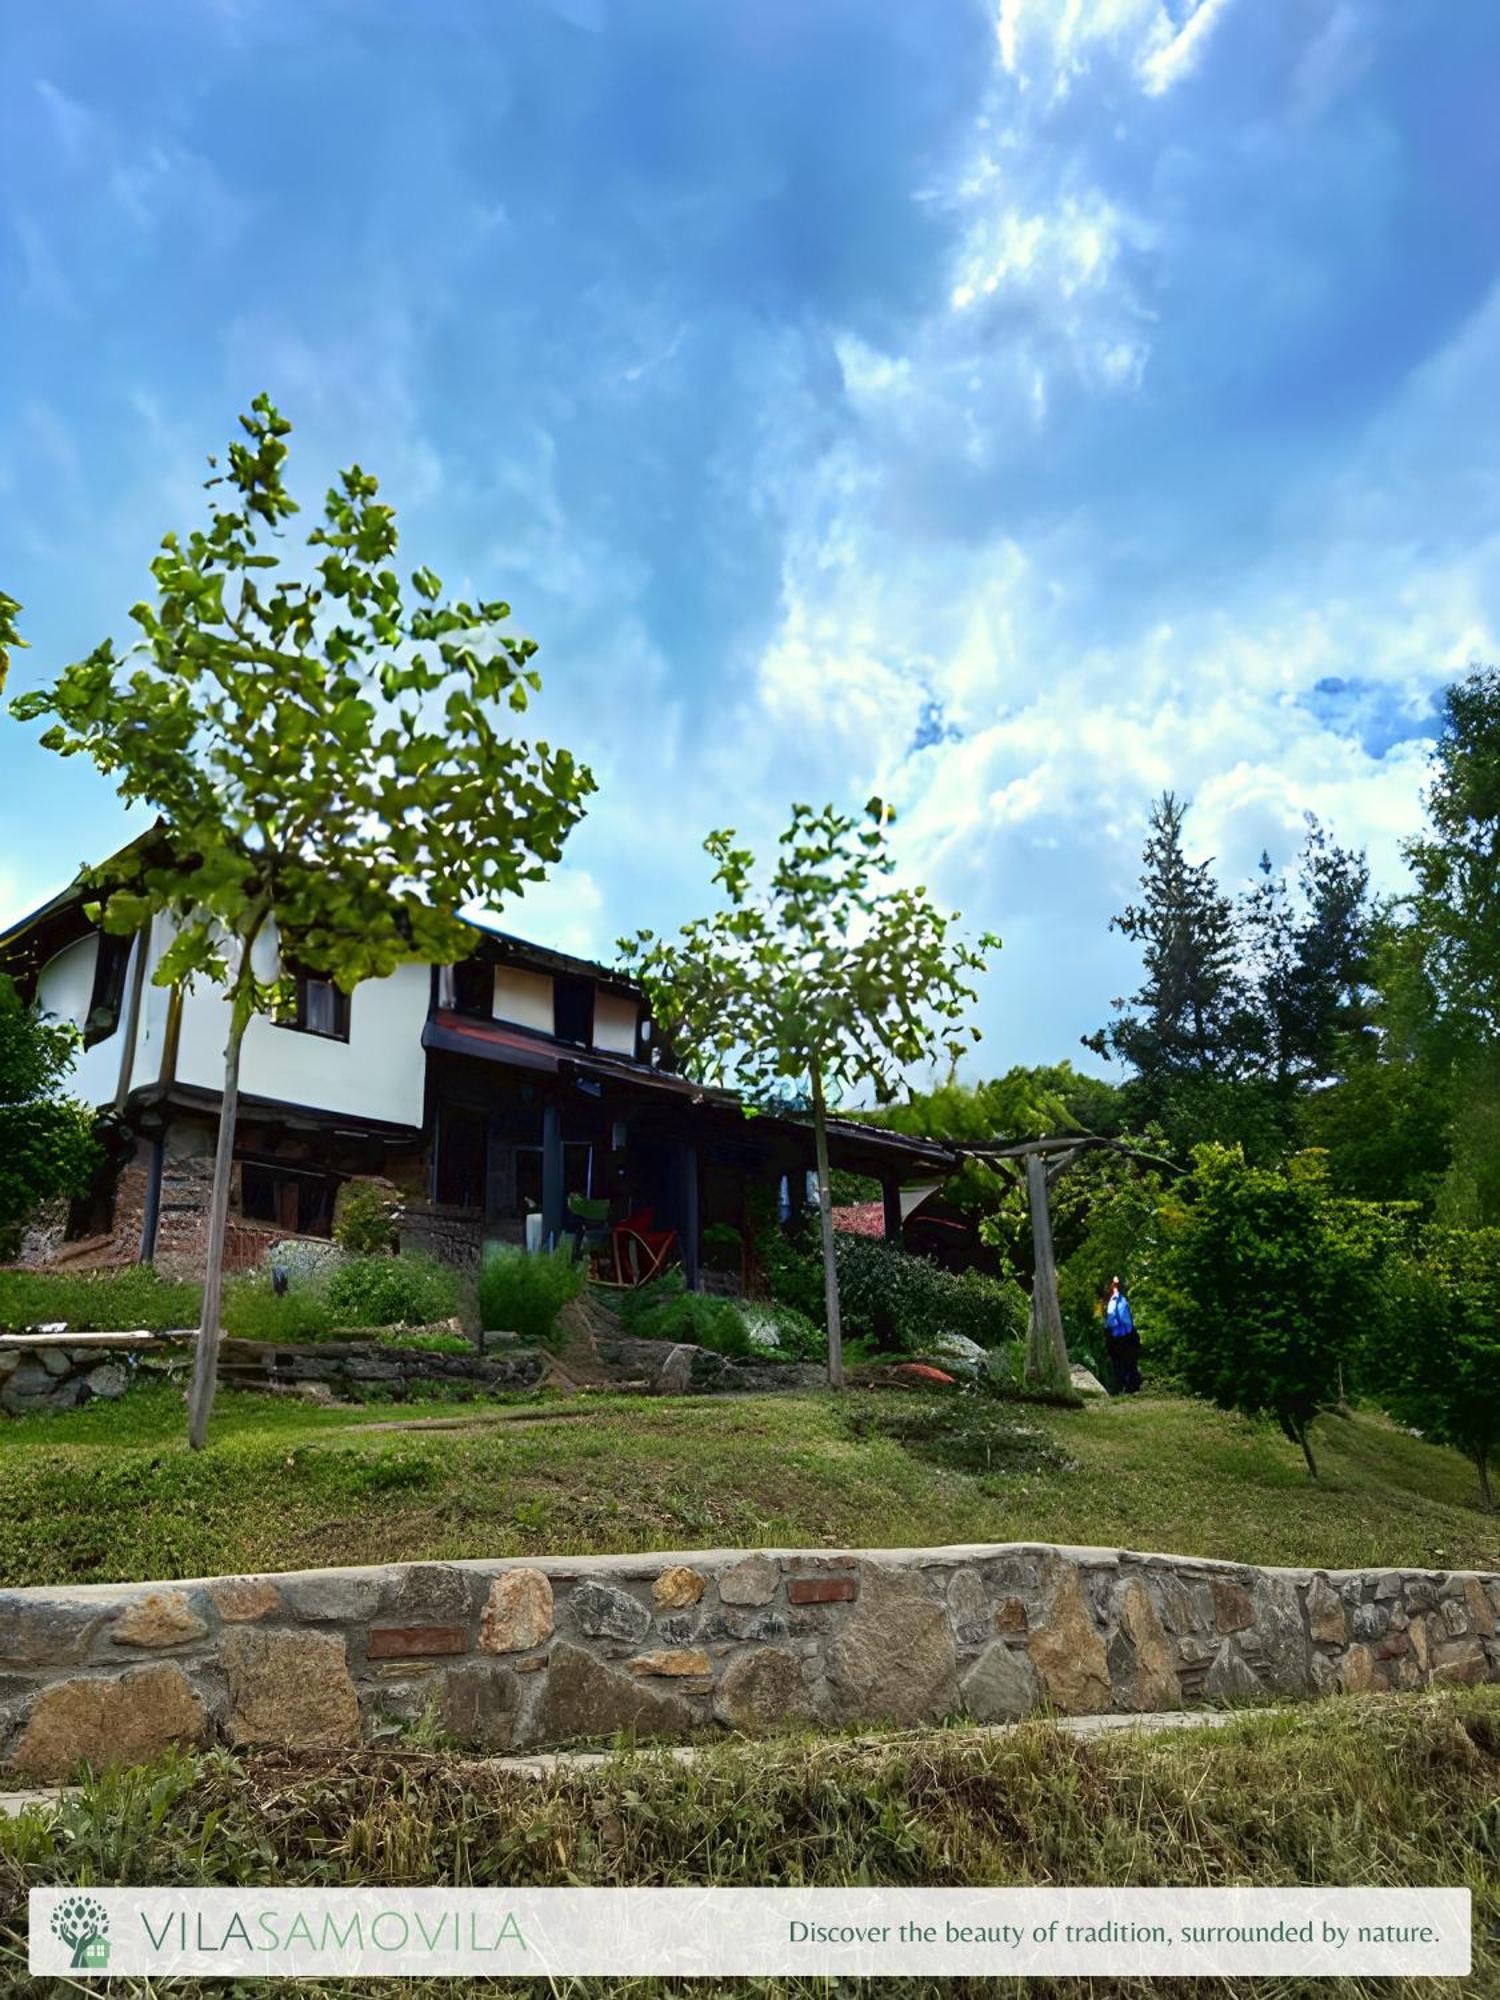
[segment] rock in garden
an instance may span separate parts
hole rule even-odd
[[[681,1696],[615,1670],[581,1648],[562,1640],[554,1648],[533,1736],[539,1742],[560,1742],[579,1737],[607,1737],[620,1730],[638,1736],[678,1737],[691,1731],[703,1718]]]
[[[1126,1587],[1121,1603],[1118,1634],[1107,1655],[1120,1707],[1137,1712],[1156,1712],[1179,1708],[1182,1697],[1171,1646],[1142,1580],[1133,1577]]]
[[[1083,1397],[1106,1397],[1108,1392],[1094,1373],[1081,1363],[1073,1363],[1070,1368],[1070,1381],[1074,1392]]]
[[[510,1748],[513,1740],[518,1702],[518,1684],[513,1671],[505,1665],[475,1662],[451,1670],[445,1675],[439,1711],[444,1732],[466,1747],[496,1752]]]
[[[672,1348],[663,1362],[656,1384],[657,1394],[685,1394],[689,1391],[696,1350],[690,1345],[680,1344]]]

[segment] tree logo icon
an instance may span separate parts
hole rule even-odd
[[[50,1921],[53,1932],[72,1950],[71,1969],[96,1969],[107,1967],[110,1954],[108,1915],[102,1903],[92,1896],[76,1895],[67,1898],[53,1910]]]

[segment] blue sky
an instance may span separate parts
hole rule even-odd
[[[1263,846],[1288,859],[1305,809],[1369,851],[1382,884],[1399,883],[1398,841],[1415,823],[1436,690],[1473,660],[1500,657],[1500,119],[1500,6],[1484,0],[780,0],[158,0],[7,8],[0,144],[0,585],[27,606],[15,690],[126,627],[159,534],[199,518],[202,462],[262,386],[295,422],[294,484],[312,501],[336,465],[358,457],[398,507],[410,561],[513,603],[548,682],[535,724],[592,761],[602,789],[556,880],[505,920],[562,946],[600,954],[624,927],[676,924],[705,899],[701,834],[724,823],[768,841],[793,798],[897,801],[903,869],[1006,943],[981,997],[981,1070],[1069,1054],[1132,980],[1129,950],[1105,928],[1133,884],[1146,801],[1167,783],[1192,797],[1196,846],[1245,872]],[[0,919],[36,902],[130,827],[105,781],[0,723]]]

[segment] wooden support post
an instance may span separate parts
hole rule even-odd
[[[699,1181],[697,1149],[690,1140],[682,1144],[681,1169],[681,1217],[680,1234],[685,1282],[688,1291],[695,1292],[699,1289],[700,1225]]]
[[[560,1114],[557,1105],[549,1102],[543,1109],[542,1144],[542,1210],[544,1247],[553,1247],[560,1241],[565,1217],[565,1189],[564,1158]]]
[[[884,1215],[884,1235],[886,1240],[901,1244],[903,1228],[899,1182],[891,1178],[882,1180],[882,1191]]]
[[[1071,1386],[1070,1368],[1061,1317],[1048,1204],[1046,1163],[1040,1151],[1027,1154],[1026,1167],[1034,1252],[1034,1283],[1028,1335],[1025,1377],[1028,1388],[1066,1390]]]

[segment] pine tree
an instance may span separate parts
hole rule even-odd
[[[1233,905],[1214,879],[1212,861],[1189,863],[1182,838],[1188,805],[1166,791],[1152,806],[1143,858],[1141,897],[1110,923],[1141,949],[1145,980],[1132,998],[1113,1002],[1117,1019],[1084,1042],[1097,1053],[1115,1057],[1135,1070],[1144,1107],[1149,1111],[1177,1082],[1232,1075],[1239,1065],[1240,986],[1235,972],[1239,949]]]

